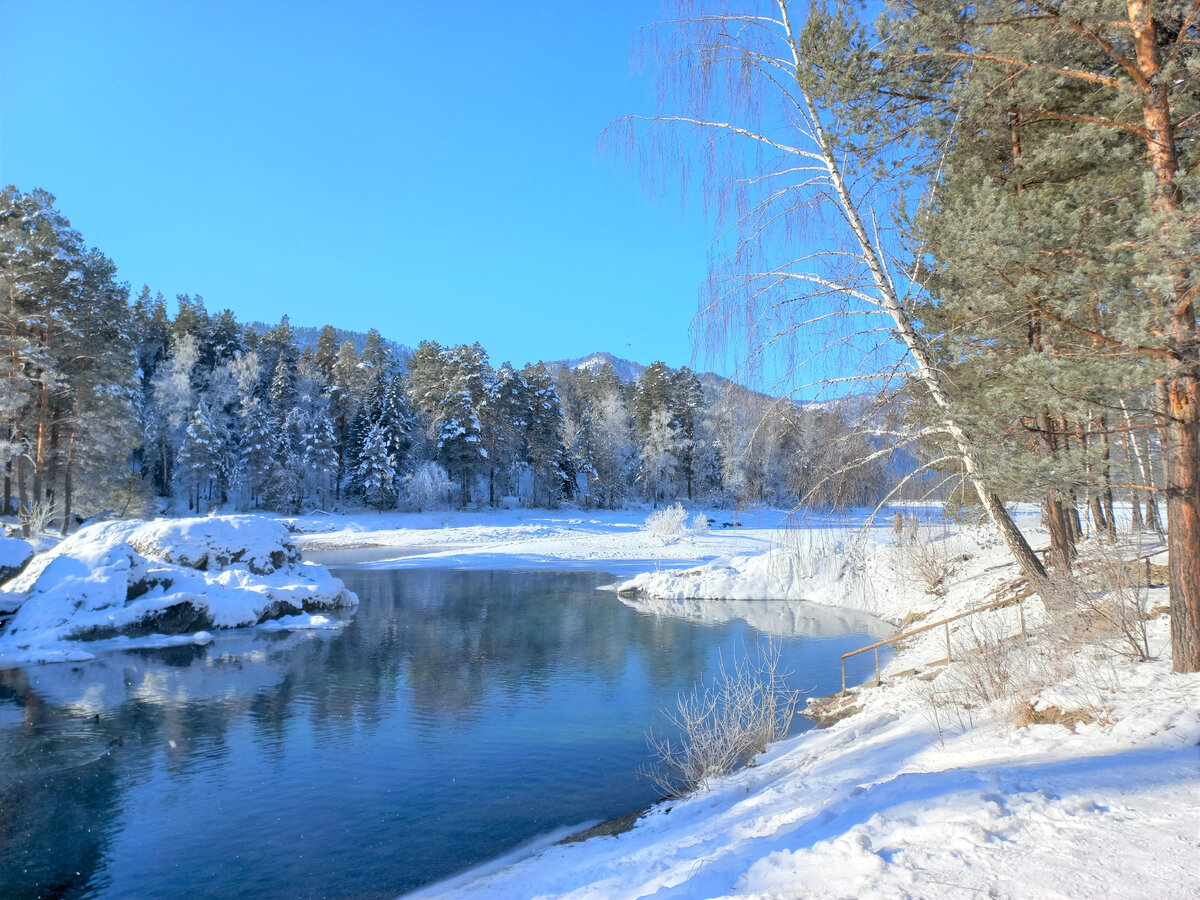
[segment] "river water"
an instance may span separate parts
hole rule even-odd
[[[219,633],[212,645],[106,653],[93,662],[0,670],[0,897],[158,898],[179,897],[392,897],[497,856],[541,835],[637,810],[658,799],[659,790],[637,771],[650,763],[645,732],[668,733],[661,709],[771,632],[780,638],[790,684],[813,697],[839,689],[839,654],[869,642],[884,629],[874,619],[801,603],[694,603],[678,613],[628,604],[600,587],[614,578],[595,572],[348,568],[337,572],[363,602],[339,630]],[[854,659],[851,681],[868,678],[869,654]]]

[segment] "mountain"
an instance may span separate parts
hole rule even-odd
[[[547,364],[548,368],[552,371],[561,366],[572,369],[596,370],[606,364],[612,367],[618,378],[624,382],[635,382],[647,367],[637,362],[617,357],[610,353],[601,351],[579,358],[552,362]]]

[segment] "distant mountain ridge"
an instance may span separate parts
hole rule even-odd
[[[561,366],[573,369],[597,370],[606,364],[610,366],[621,381],[627,383],[635,383],[648,367],[638,362],[619,357],[605,351],[598,351],[583,357],[547,362],[547,366],[552,371]],[[743,393],[748,396],[767,397],[768,395],[744,386],[726,377],[710,371],[696,373],[698,378],[707,391],[714,395],[730,389],[735,396]]]
[[[605,351],[599,351],[586,356],[573,359],[552,361],[545,365],[552,370],[560,366],[573,369],[597,370],[607,363],[622,382],[636,382],[645,370],[647,366],[634,361],[618,357]]]

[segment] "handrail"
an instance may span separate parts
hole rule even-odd
[[[846,694],[846,681],[845,664],[847,658],[871,650],[875,652],[876,685],[881,683],[878,651],[880,647],[897,642],[940,626],[944,626],[947,652],[945,663],[952,662],[949,623],[976,614],[1006,607],[1015,603],[1019,604],[1022,636],[1028,638],[1022,601],[1036,592],[1028,586],[1013,595],[917,628],[846,653],[841,656],[842,695]],[[1164,548],[1160,547],[1150,551],[1145,551],[1133,557],[1133,563],[1145,560],[1147,584],[1151,584],[1150,558],[1162,552]],[[1013,590],[1026,581],[1024,577],[1002,586],[1000,590]],[[1034,551],[1047,557],[1050,551],[1048,547]]]
[[[861,653],[874,650],[875,658],[876,684],[881,683],[878,651],[880,647],[894,643],[941,626],[945,627],[947,654],[945,662],[952,661],[949,628],[950,623],[976,614],[1010,606],[1015,603],[1019,604],[1022,635],[1028,637],[1022,601],[1036,592],[1027,586],[1013,595],[993,602],[902,633],[841,655],[842,694],[846,693],[846,680],[845,667],[846,659]],[[1019,581],[1007,587],[1014,588],[1022,582]]]

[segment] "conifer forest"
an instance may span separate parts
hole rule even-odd
[[[188,295],[171,304],[145,287],[134,297],[113,260],[87,244],[45,189],[7,187],[0,202],[3,509],[28,519],[52,517],[64,532],[94,512],[251,510],[579,504],[583,508],[684,501],[822,508],[930,498],[990,515],[1029,577],[1044,578],[1047,570],[1005,515],[1005,503],[1037,503],[1051,532],[1050,563],[1069,572],[1081,537],[1127,527],[1162,531],[1169,545],[1177,666],[1200,669],[1200,341],[1195,308],[1200,279],[1200,41],[1194,2],[1076,4],[891,4],[869,25],[847,4],[821,4],[793,23],[785,2],[770,27],[739,13],[685,16],[643,49],[663,70],[663,114],[619,120],[608,132],[654,162],[679,156],[704,161],[705,184],[728,184],[714,200],[729,224],[715,250],[698,317],[716,340],[743,341],[749,361],[790,342],[795,359],[821,357],[822,344],[858,354],[846,373],[820,376],[825,392],[751,391],[732,382],[654,363],[630,381],[605,366],[492,363],[482,345],[402,347],[378,334],[249,325]],[[772,80],[773,71],[792,71],[795,83]]]

